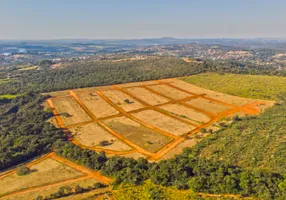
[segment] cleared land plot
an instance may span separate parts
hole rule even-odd
[[[212,113],[217,114],[224,111],[232,109],[231,108],[231,107],[220,104],[207,99],[199,98],[195,99],[193,99],[186,101],[186,103],[194,107],[207,111]]]
[[[125,117],[117,117],[119,118],[115,118],[104,121],[105,124],[111,128],[111,129],[120,134],[140,147],[150,152],[155,152],[157,151],[167,144],[172,141],[172,138],[166,136],[144,127],[137,123]]]
[[[57,111],[61,117],[65,125],[67,126],[79,123],[90,121],[92,120],[85,112],[75,100],[71,96],[67,96],[65,97],[57,98],[53,98],[52,100]]]
[[[51,159],[47,159],[34,165],[30,168],[32,172],[30,174],[22,176],[18,176],[17,174],[12,174],[1,179],[0,180],[0,196],[6,194],[17,191],[25,189],[32,187],[46,185],[78,177],[83,176],[84,174],[70,167]]]
[[[166,85],[165,85],[161,84],[163,85],[147,86],[147,87],[157,92],[173,99],[180,99],[192,96],[192,95],[181,91],[173,88]]]
[[[88,188],[86,187],[91,186],[95,183],[98,182],[96,179],[92,178],[85,178],[87,179],[77,181],[72,183],[63,184],[49,187],[49,188],[38,190],[23,194],[18,195],[11,197],[4,197],[3,200],[28,200],[35,199],[39,196],[46,197],[48,197],[50,194],[55,193],[58,191],[60,187],[65,186],[65,187],[67,186],[73,188],[75,188],[76,185],[78,185],[84,188]],[[74,196],[69,196],[71,200]]]
[[[160,129],[173,134],[177,136],[180,135],[184,134],[194,129],[194,127],[190,125],[186,124],[171,118],[167,116],[153,110],[148,110],[133,114],[133,116],[141,120],[146,123],[150,124]]]
[[[242,106],[241,105],[254,102],[256,100],[238,97],[220,93],[206,89],[190,84],[183,81],[177,80],[170,84],[177,87],[188,91],[193,93],[200,94],[205,94],[205,96],[210,98],[224,102],[238,106]]]
[[[107,91],[103,91],[102,93],[114,103],[126,111],[130,111],[139,109],[145,107],[139,103],[130,96],[120,91],[116,90],[109,90]]]
[[[60,96],[52,98],[56,109],[63,119],[63,124],[60,118],[56,118],[62,128],[64,123],[74,134],[74,144],[97,151],[102,149],[109,155],[113,154],[136,158],[143,155],[151,160],[155,160],[159,159],[169,152],[176,152],[189,145],[189,141],[183,142],[186,138],[182,136],[188,133],[193,135],[194,130],[204,128],[209,129],[217,123],[231,120],[234,115],[242,116],[258,114],[258,113],[273,105],[274,101],[264,101],[233,96],[213,91],[196,86],[174,78],[161,80],[95,87],[76,89],[69,91],[61,91],[52,93]],[[221,83],[218,87],[225,87],[226,83]],[[204,75],[205,81],[209,80]],[[175,142],[172,138],[178,138]],[[49,100],[49,105],[53,106]],[[187,79],[187,77],[181,79]]]
[[[86,146],[93,147],[100,147],[106,149],[114,150],[119,151],[127,151],[132,149],[127,145],[112,135],[102,128],[96,123],[92,123],[82,126],[81,126],[71,129],[72,132],[75,136],[76,140],[80,143]],[[109,143],[104,146],[100,145],[100,141],[101,142],[105,141]]]
[[[95,93],[87,93],[89,94],[84,93],[82,94],[77,94],[78,96],[86,106],[97,118],[101,118],[106,117],[120,113],[116,110],[116,109],[109,104],[99,96]]]
[[[204,123],[208,122],[210,119],[208,116],[202,113],[195,110],[191,109],[179,104],[170,104],[159,107],[169,112],[174,115],[181,117],[181,118],[189,120],[189,121],[197,123],[197,124]]]
[[[169,100],[163,97],[151,92],[148,90],[144,88],[136,87],[132,87],[134,88],[128,88],[127,91],[131,93],[133,95],[145,102],[149,104],[150,105],[156,105],[168,102]]]

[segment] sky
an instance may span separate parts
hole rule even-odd
[[[0,0],[0,39],[26,39],[30,40],[45,39],[124,39],[169,37],[184,38],[286,38],[286,0]]]

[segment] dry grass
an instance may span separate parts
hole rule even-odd
[[[142,82],[138,82],[128,83],[118,85],[118,86],[123,87],[132,87],[137,86],[148,85],[157,84],[157,82],[155,81],[146,81]]]
[[[116,132],[120,134],[140,147],[146,150],[151,152],[155,152],[162,148],[163,146],[172,141],[172,138],[170,138],[166,136],[144,127],[137,123],[125,117],[121,117],[117,118],[111,119],[105,121],[105,124],[115,131]]]
[[[25,189],[32,187],[44,185],[66,180],[84,175],[84,174],[70,167],[51,159],[47,159],[35,165],[30,168],[32,172],[30,174],[23,176],[19,176],[15,174],[10,175],[1,179],[0,180],[0,196],[6,194],[20,190]]]
[[[208,122],[210,119],[208,116],[202,113],[192,109],[179,104],[168,104],[170,105],[166,105],[159,107],[169,112],[174,115],[178,116],[184,119],[186,119],[197,124]]]
[[[128,91],[129,92],[138,98],[147,103],[151,105],[157,105],[159,104],[168,102],[169,100],[163,97],[151,92],[148,90],[144,88],[133,87],[135,88],[131,88],[127,89]]]
[[[136,113],[132,115],[139,119],[160,129],[173,134],[176,135],[181,135],[186,133],[193,129],[194,129],[194,127],[190,125],[186,124],[171,118],[158,112],[151,110],[148,110],[137,113]]]
[[[60,187],[64,186],[68,186],[72,188],[73,188],[77,185],[82,186],[80,187],[87,188],[88,186],[92,186],[94,183],[98,182],[96,179],[92,178],[86,178],[88,179],[80,180],[79,180],[73,183],[71,183],[60,185],[54,186],[44,189],[27,193],[11,197],[3,198],[3,200],[20,200],[18,199],[24,200],[28,200],[35,199],[39,196],[43,196],[44,197],[49,196],[49,195],[58,191]],[[74,197],[77,195],[73,195],[75,196],[69,196],[69,199],[75,199]]]
[[[119,112],[104,100],[99,96],[95,93],[85,93],[83,94],[78,94],[78,96],[87,107],[97,118],[101,118],[106,117],[113,115],[120,113]]]
[[[108,97],[111,101],[126,111],[130,111],[142,108],[143,107],[145,107],[139,103],[130,96],[120,91],[116,90],[108,90],[106,91],[101,92]],[[125,100],[127,100],[130,102],[125,102]]]
[[[91,119],[80,106],[71,96],[66,96],[68,97],[54,98],[52,100],[56,109],[61,116],[65,125],[67,126],[71,125],[88,121],[91,121]],[[70,116],[65,116],[65,114],[69,115]]]
[[[187,103],[192,106],[212,113],[217,114],[224,111],[232,109],[231,108],[231,107],[220,104],[206,99],[200,98],[196,98],[198,99],[193,99],[186,102]]]
[[[51,96],[52,97],[64,96],[69,95],[69,92],[65,90],[63,91],[58,91],[47,93],[43,93],[44,96],[46,94]]]
[[[155,91],[173,99],[180,99],[185,98],[191,96],[193,96],[189,94],[178,90],[173,88],[166,85],[156,85],[154,86],[148,86],[148,88],[150,88]]]
[[[122,142],[112,135],[99,126],[97,123],[92,123],[86,125],[77,127],[72,129],[71,130],[75,137],[81,144],[92,147],[102,147],[98,144],[102,141],[108,141],[109,145],[103,147],[105,149],[107,149],[119,151],[123,151],[132,150],[129,146]]]
[[[140,153],[136,152],[135,153],[125,154],[126,155],[121,155],[121,157],[133,158],[136,159],[141,158],[145,158],[145,159],[148,157]]]

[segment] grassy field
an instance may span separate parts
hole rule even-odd
[[[202,74],[181,78],[181,80],[194,84],[201,87],[220,92],[232,95],[244,97],[249,98],[261,99],[270,100],[277,100],[277,95],[283,92],[286,92],[286,77],[267,76],[249,75],[231,74],[227,74],[221,75],[213,73],[205,73],[207,74]]]
[[[39,68],[39,66],[22,66],[17,70],[23,71],[34,70]]]
[[[9,82],[9,80],[7,79],[0,79],[0,84],[3,84]]]
[[[5,94],[7,95],[0,95],[0,99],[6,99],[4,98],[8,99],[12,99],[17,97],[18,96],[20,95]]]

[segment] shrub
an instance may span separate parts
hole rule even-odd
[[[129,99],[125,99],[124,102],[128,104],[132,104],[133,102],[132,103]]]
[[[200,130],[201,133],[206,133],[208,131],[204,128],[203,128],[201,129]]]
[[[21,165],[17,167],[16,169],[16,173],[19,177],[20,176],[26,175],[30,173],[30,169],[25,165]]]
[[[110,144],[109,141],[103,140],[104,141],[100,141],[99,146],[106,146]]]

